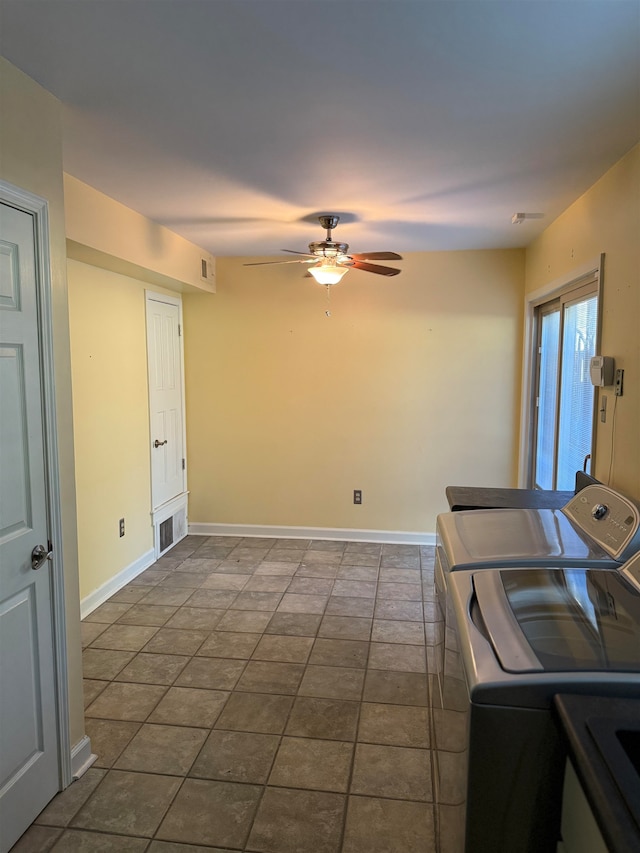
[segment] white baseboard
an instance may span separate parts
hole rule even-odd
[[[305,527],[206,523],[189,523],[189,535],[214,536],[218,535],[252,537],[303,539],[318,539],[406,544],[435,545],[435,533],[395,531]]]
[[[154,550],[150,549],[132,563],[80,601],[81,613],[81,619],[83,619],[115,593],[155,562]]]
[[[92,753],[90,738],[86,735],[71,749],[71,761],[72,777],[74,781],[82,776],[97,759],[97,755]]]

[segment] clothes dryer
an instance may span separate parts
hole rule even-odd
[[[565,745],[552,708],[555,693],[640,698],[640,553],[618,569],[538,566],[452,572],[449,577],[445,625],[430,701],[437,845],[438,853],[555,853],[559,836],[563,778],[566,758]]]

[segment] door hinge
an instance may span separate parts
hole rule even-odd
[[[186,465],[185,462],[185,458],[182,458],[182,470],[185,470]]]
[[[178,336],[180,336],[182,335],[181,328],[181,324],[178,324]]]
[[[536,397],[536,404],[535,402],[536,408],[539,408],[540,404],[540,397]]]

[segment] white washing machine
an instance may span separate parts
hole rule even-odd
[[[437,853],[555,853],[560,830],[560,816],[566,752],[553,709],[553,695],[560,693],[640,698],[640,552],[621,568],[608,570],[546,566],[453,572],[449,577],[445,625],[430,696]]]
[[[435,587],[443,613],[448,573],[457,570],[525,566],[569,566],[603,568],[616,568],[640,550],[640,511],[635,502],[604,485],[589,485],[580,491],[561,509],[505,509],[450,512],[437,516],[436,538]]]

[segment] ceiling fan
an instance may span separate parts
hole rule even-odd
[[[317,217],[326,232],[326,239],[309,243],[309,253],[285,249],[283,251],[305,257],[291,261],[278,261],[249,263],[244,265],[256,265],[298,263],[313,264],[308,271],[318,283],[329,286],[338,283],[349,269],[353,268],[385,276],[393,276],[399,274],[400,270],[396,268],[370,263],[373,260],[402,260],[402,255],[392,252],[349,253],[349,246],[345,243],[332,241],[332,231],[338,224],[340,216],[329,214]]]

